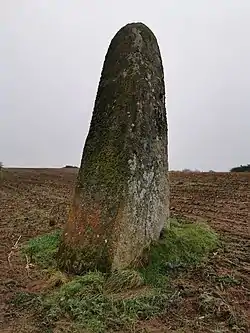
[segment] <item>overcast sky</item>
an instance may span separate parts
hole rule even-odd
[[[227,170],[231,167],[250,162],[250,23],[250,0],[96,0],[0,0],[0,161],[9,166],[61,167],[67,164],[79,165],[83,148],[90,122],[97,88],[106,51],[114,34],[125,24],[140,21],[148,25],[157,37],[162,55],[168,94],[169,160],[171,169]]]

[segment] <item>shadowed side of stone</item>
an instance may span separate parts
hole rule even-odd
[[[67,221],[58,255],[59,266],[71,272],[81,273],[87,270],[96,268],[106,271],[113,269],[123,269],[139,265],[143,251],[152,241],[158,239],[161,231],[167,221],[169,213],[168,153],[167,126],[165,103],[165,89],[162,62],[157,41],[150,29],[141,23],[133,23],[125,26],[117,33],[111,42],[105,59],[97,94],[91,124],[84,148],[72,205],[68,221]]]

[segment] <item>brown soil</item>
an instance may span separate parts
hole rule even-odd
[[[180,273],[173,278],[172,283],[182,296],[180,304],[176,307],[170,307],[169,312],[160,318],[138,324],[138,331],[145,332],[250,332],[250,181],[250,173],[196,173],[170,172],[171,186],[171,212],[172,216],[186,217],[190,220],[205,220],[220,234],[224,244],[222,249],[212,255],[208,263],[198,268],[194,268],[185,273]],[[15,333],[28,332],[41,332],[28,314],[20,313],[8,302],[16,292],[24,290],[35,291],[44,283],[42,273],[34,267],[27,268],[27,262],[18,254],[18,246],[32,237],[48,232],[63,225],[65,221],[72,194],[77,169],[12,169],[4,170],[4,177],[0,187],[0,328],[0,332],[11,332]],[[225,279],[227,275],[234,278],[237,283]],[[18,240],[17,249],[13,246]]]

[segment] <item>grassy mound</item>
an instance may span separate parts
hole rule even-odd
[[[16,295],[15,304],[26,309],[28,308],[35,308],[40,318],[43,318],[43,326],[52,329],[60,321],[64,319],[71,321],[75,332],[82,332],[81,329],[85,329],[88,332],[109,332],[113,330],[123,329],[132,330],[136,321],[141,320],[145,320],[157,315],[165,313],[169,306],[177,303],[180,297],[178,293],[170,290],[164,293],[156,289],[150,289],[143,293],[139,294],[135,293],[128,296],[124,295],[117,297],[113,294],[107,293],[105,289],[105,274],[97,272],[91,272],[83,276],[78,276],[55,290],[44,295],[24,294],[20,294]]]
[[[161,286],[167,279],[168,273],[177,268],[184,268],[189,265],[198,264],[212,251],[218,246],[218,238],[215,232],[214,232],[205,224],[198,224],[181,222],[180,223],[172,219],[170,229],[166,230],[161,240],[151,246],[149,250],[149,264],[143,269],[141,271],[146,282],[155,286]]]
[[[180,302],[181,294],[171,289],[169,282],[171,272],[176,268],[181,268],[201,262],[219,243],[216,234],[205,225],[197,224],[179,223],[173,220],[170,229],[166,231],[163,238],[157,243],[152,245],[148,252],[149,261],[147,266],[137,271],[126,270],[109,275],[99,272],[90,272],[85,275],[63,278],[57,274],[55,278],[50,277],[50,281],[61,281],[55,285],[58,287],[51,288],[43,294],[28,296],[18,296],[16,304],[23,307],[31,306],[39,309],[40,317],[45,318],[43,323],[44,327],[51,329],[59,322],[63,320],[71,321],[72,326],[69,331],[76,332],[83,330],[90,332],[110,332],[114,330],[124,329],[132,330],[137,320],[144,320],[165,313],[169,307]],[[60,230],[52,234],[39,237],[28,242],[23,249],[23,253],[30,256],[33,262],[45,268],[56,266],[55,255],[59,244]]]

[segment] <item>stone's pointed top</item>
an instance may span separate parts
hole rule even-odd
[[[155,37],[154,33],[152,31],[148,26],[141,22],[131,22],[133,23],[129,23],[120,28],[120,29],[116,35],[123,31],[126,31],[128,34],[130,29],[132,33],[133,31],[133,29],[140,29],[140,30],[148,33]]]
[[[145,72],[147,65],[159,68],[160,67],[162,71],[162,62],[159,47],[156,36],[154,34],[144,23],[138,22],[133,23],[129,23],[122,27],[115,35],[111,41],[108,51],[106,55],[103,70],[103,74],[105,71],[105,76],[118,76],[118,71],[124,70],[133,70],[135,67]]]
[[[123,27],[123,28],[128,27],[130,28],[131,27],[145,28],[150,30],[148,27],[148,26],[141,22],[132,22],[130,23],[129,23],[124,26]]]

